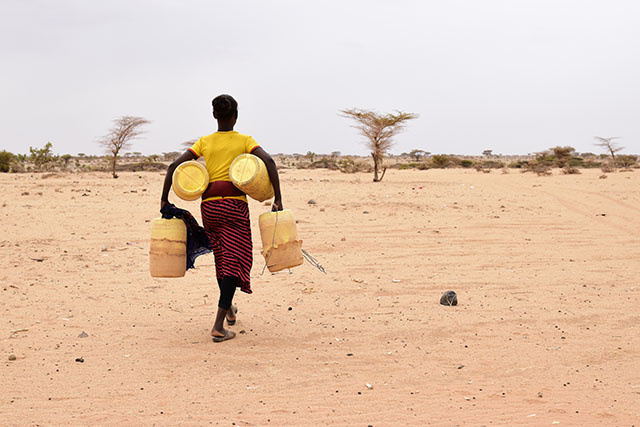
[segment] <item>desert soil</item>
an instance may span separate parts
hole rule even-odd
[[[381,184],[371,182],[371,174],[348,175],[325,170],[284,170],[281,175],[285,207],[293,210],[304,247],[326,268],[326,276],[308,263],[289,272],[264,275],[257,216],[270,207],[250,201],[254,243],[253,295],[236,293],[239,309],[236,340],[214,344],[209,336],[218,298],[212,254],[198,258],[195,269],[178,279],[152,279],[147,271],[151,219],[157,217],[163,173],[124,173],[116,181],[104,173],[66,174],[0,174],[1,191],[0,416],[1,425],[234,425],[238,426],[393,425],[640,425],[640,171],[612,173],[599,180],[600,171],[586,170],[582,174],[541,177],[516,171],[484,173],[467,170],[389,171]],[[455,290],[460,305],[449,308],[438,304],[442,292]],[[172,198],[200,219],[198,203]]]

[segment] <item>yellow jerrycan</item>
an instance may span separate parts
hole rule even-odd
[[[169,219],[158,218],[153,220],[151,228],[150,257],[150,272],[152,277],[184,277],[186,270],[186,247],[187,231],[186,226],[182,220],[177,218]]]
[[[175,170],[172,177],[172,187],[177,196],[184,200],[190,201],[198,199],[206,189],[209,183],[209,175],[205,166],[199,162],[194,160],[190,160],[180,164]]]
[[[301,265],[304,261],[302,253],[302,241],[297,239],[297,233],[295,220],[290,210],[282,210],[284,211],[267,212],[260,215],[259,220],[259,224],[263,248],[262,255],[264,256],[267,267],[270,272],[275,272]]]
[[[261,202],[274,197],[274,191],[268,175],[266,166],[262,160],[256,156],[251,154],[242,154],[235,158],[230,166],[229,175],[232,182],[236,187],[252,198]]]

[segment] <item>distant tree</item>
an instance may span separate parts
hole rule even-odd
[[[117,178],[116,167],[118,156],[121,150],[127,148],[131,145],[131,141],[143,133],[142,126],[151,122],[141,117],[131,116],[124,116],[113,120],[114,125],[104,137],[100,141],[100,143],[110,155],[110,161],[112,168],[112,174],[113,178]]]
[[[30,159],[34,164],[35,170],[46,170],[57,160],[56,156],[52,153],[52,142],[47,142],[44,147],[40,149],[36,148],[30,147]]]
[[[482,155],[488,157],[492,156],[492,151],[491,149],[487,149],[482,152]]]
[[[618,146],[617,143],[613,142],[614,139],[618,139],[621,137],[610,137],[606,138],[597,136],[593,137],[599,142],[594,145],[602,147],[609,151],[613,161],[615,162],[615,153],[624,149],[624,147]]]
[[[341,156],[341,152],[339,151],[335,151],[331,152],[331,157],[334,159],[339,158]]]
[[[64,163],[64,167],[67,168],[69,162],[72,157],[70,154],[65,154],[61,156],[61,160],[62,159]]]
[[[192,139],[187,141],[186,141],[181,144],[184,147],[188,148],[192,147],[195,142],[197,142],[197,139]]]
[[[311,151],[308,151],[306,155],[304,156],[312,163],[313,163],[316,155],[317,154]]]
[[[353,126],[360,130],[361,134],[367,139],[367,145],[370,150],[374,163],[374,182],[380,182],[383,178],[387,168],[384,168],[380,177],[379,172],[383,164],[384,157],[393,144],[392,138],[397,134],[403,130],[407,121],[418,118],[417,114],[398,111],[394,113],[382,114],[372,110],[365,110],[353,108],[341,110],[342,116],[354,120],[357,124]]]
[[[411,157],[416,161],[420,161],[423,157],[427,156],[429,154],[425,151],[420,149],[413,149],[407,154]]]
[[[557,167],[562,167],[566,166],[575,150],[573,147],[567,146],[563,147],[557,146],[550,149],[550,152],[552,152],[554,157],[554,161]]]

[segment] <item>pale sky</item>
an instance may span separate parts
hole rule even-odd
[[[434,153],[479,154],[486,148],[502,154],[534,153],[557,145],[570,145],[580,151],[603,152],[594,145],[594,136],[619,136],[624,153],[640,153],[640,2],[632,0],[485,0],[433,1],[325,0],[321,1],[111,0],[0,0],[0,149],[22,154],[51,140],[56,154],[103,153],[96,141],[105,134],[116,116],[139,115],[152,121],[144,138],[134,142],[132,150],[149,154],[183,150],[182,142],[215,132],[210,100],[221,92],[233,95],[239,102],[238,132],[250,134],[270,153],[321,153],[368,154],[361,137],[337,111],[353,107],[389,112],[399,110],[420,114],[397,139],[392,154],[421,149]]]

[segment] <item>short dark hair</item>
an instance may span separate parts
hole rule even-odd
[[[214,98],[212,101],[213,110],[217,118],[224,119],[229,119],[236,115],[238,110],[237,109],[238,105],[236,100],[230,95],[223,94]]]

